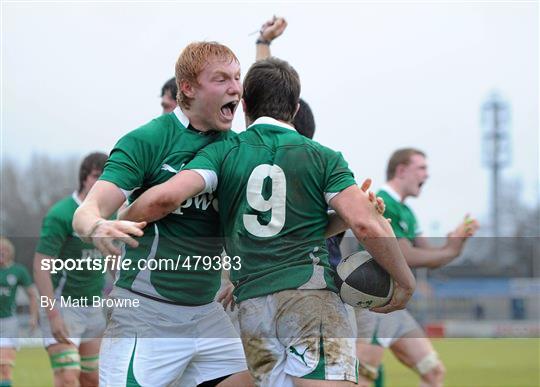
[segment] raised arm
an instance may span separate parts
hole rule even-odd
[[[264,23],[261,28],[259,36],[256,42],[256,61],[262,60],[270,57],[271,55],[270,45],[272,41],[281,35],[287,27],[287,23],[285,19],[281,17],[274,16],[273,18]]]
[[[199,173],[191,170],[186,170],[180,172],[170,179],[163,183],[155,186],[151,188],[144,193],[128,207],[120,213],[119,218],[124,220],[152,222],[161,219],[176,209],[186,200],[202,192],[205,188],[205,181]]]
[[[331,199],[330,204],[349,226],[355,235],[364,245],[366,249],[381,266],[388,272],[395,282],[395,289],[392,299],[388,305],[374,311],[387,312],[404,308],[414,291],[415,285],[415,279],[407,264],[392,230],[387,220],[379,214],[369,199],[369,195],[361,190],[358,186],[350,186]]]

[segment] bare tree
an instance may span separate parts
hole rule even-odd
[[[1,181],[0,196],[0,233],[11,239],[16,249],[16,258],[20,263],[30,266],[39,235],[42,219],[52,204],[77,188],[77,178],[78,158],[72,158],[55,159],[47,155],[33,155],[30,162],[27,166],[21,166],[9,159],[2,159],[0,174]]]

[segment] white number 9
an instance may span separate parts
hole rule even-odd
[[[248,204],[255,210],[261,212],[272,211],[270,222],[266,225],[262,225],[258,220],[258,216],[251,214],[244,214],[243,217],[244,226],[248,232],[259,237],[270,237],[278,234],[284,226],[286,213],[286,180],[283,169],[276,165],[263,164],[256,167],[252,172],[248,180],[246,194]],[[268,176],[272,181],[272,195],[266,200],[262,195],[264,181]]]

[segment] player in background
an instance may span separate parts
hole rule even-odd
[[[163,86],[161,92],[161,106],[163,110],[162,113],[163,114],[171,113],[177,106],[176,95],[177,97],[178,89],[175,77],[170,78]]]
[[[356,359],[354,345],[344,306],[338,296],[331,276],[324,240],[324,232],[327,222],[327,204],[332,205],[358,236],[364,240],[371,253],[396,280],[396,290],[389,305],[378,310],[387,311],[403,308],[414,287],[414,279],[401,254],[388,224],[378,213],[366,194],[360,190],[341,155],[298,134],[290,124],[298,108],[300,85],[297,72],[287,63],[273,57],[254,64],[245,77],[243,106],[249,128],[236,138],[212,144],[201,151],[182,171],[164,184],[151,188],[128,208],[124,218],[153,221],[166,215],[186,199],[203,192],[218,192],[227,253],[243,257],[241,269],[232,272],[232,280],[238,284],[235,290],[240,310],[240,324],[250,371],[259,385],[353,385],[356,381]],[[268,354],[263,362],[260,357],[261,353]]]
[[[213,301],[221,281],[220,268],[203,269],[185,265],[189,256],[219,256],[222,250],[216,204],[213,195],[205,194],[178,207],[176,212],[155,223],[151,224],[105,220],[127,200],[133,201],[146,190],[171,178],[204,146],[236,134],[230,131],[234,114],[242,93],[239,61],[228,47],[215,42],[197,42],[189,45],[182,51],[176,64],[175,76],[178,88],[177,106],[172,113],[164,114],[121,138],[111,153],[102,175],[74,217],[74,226],[79,234],[88,238],[106,254],[121,254],[114,242],[115,237],[127,242],[122,260],[130,263],[129,267],[120,269],[111,297],[118,300],[127,299],[140,301],[138,308],[114,308],[105,335],[101,353],[100,381],[102,385],[170,385],[193,386],[205,382],[204,386],[246,386],[251,382],[240,340],[222,307]],[[152,271],[143,265],[150,262],[165,262],[170,257],[176,264]],[[141,237],[144,229],[144,237],[136,241],[127,235]]]
[[[0,387],[10,387],[12,382],[12,370],[15,364],[16,351],[18,348],[18,340],[19,334],[16,313],[16,298],[17,288],[20,286],[24,288],[29,299],[30,323],[30,327],[32,331],[37,327],[38,317],[37,298],[37,294],[28,271],[23,265],[14,262],[15,254],[15,250],[13,245],[10,240],[4,237],[0,236],[0,324],[1,328],[0,343]]]
[[[92,153],[84,158],[79,169],[79,188],[70,195],[60,200],[51,207],[42,222],[41,234],[34,258],[33,274],[35,282],[41,297],[40,324],[43,336],[43,341],[49,355],[54,375],[55,386],[71,386],[75,385],[94,386],[98,385],[98,357],[101,337],[105,327],[105,317],[102,309],[90,307],[60,307],[61,299],[82,302],[96,296],[101,296],[104,284],[104,274],[99,270],[90,270],[85,266],[80,270],[64,270],[51,275],[52,260],[71,260],[102,259],[100,252],[90,244],[82,242],[74,232],[72,225],[73,214],[101,174],[107,157],[105,153]],[[46,307],[43,303],[44,298],[48,302]]]
[[[384,199],[386,206],[384,216],[391,219],[391,225],[398,240],[400,248],[410,268],[424,267],[433,269],[446,265],[460,255],[467,239],[475,233],[479,226],[477,221],[468,216],[449,234],[445,245],[441,247],[433,247],[422,235],[415,215],[405,203],[406,198],[419,196],[422,187],[428,178],[427,165],[425,153],[413,148],[403,148],[395,151],[389,160],[386,173],[387,181],[377,194]],[[404,364],[419,374],[421,387],[439,387],[443,385],[445,370],[430,341],[414,318],[405,309],[385,315],[379,315],[368,312],[358,313],[357,317],[366,319],[370,315],[375,321],[375,340],[380,346],[368,345],[358,341],[358,355],[373,366],[372,370],[375,371],[381,362],[384,348],[389,347],[397,358]],[[376,372],[371,376],[376,377]]]

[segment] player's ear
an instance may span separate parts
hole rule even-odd
[[[186,80],[182,80],[180,83],[180,89],[183,94],[189,98],[194,98],[195,94],[195,89],[192,84],[188,81]]]
[[[406,167],[406,165],[404,164],[399,164],[396,166],[395,175],[398,176],[398,177],[402,175]]]

